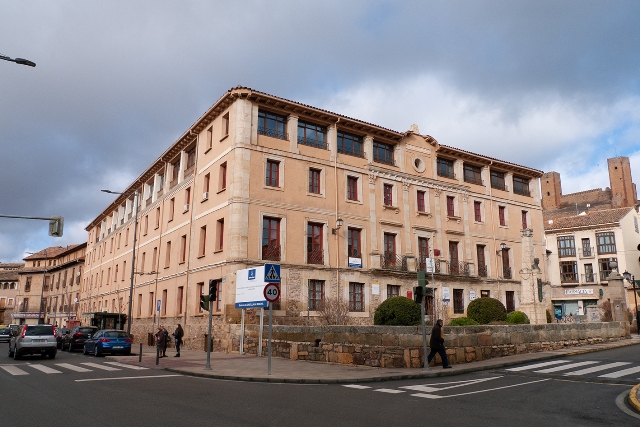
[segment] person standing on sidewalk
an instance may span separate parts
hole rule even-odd
[[[444,345],[444,340],[443,321],[439,318],[436,323],[432,329],[430,339],[430,346],[431,350],[428,356],[427,365],[430,364],[431,360],[435,357],[436,353],[440,355],[442,360],[443,368],[444,369],[452,368],[449,364]]]
[[[180,357],[180,347],[182,343],[182,339],[184,335],[184,332],[182,327],[179,323],[173,335],[175,339],[176,353],[177,354],[173,357]]]
[[[157,352],[158,356],[159,357],[163,357],[162,354],[163,350],[166,346],[165,336],[164,331],[162,327],[159,327],[155,335],[156,339]]]
[[[160,326],[164,335],[164,344],[162,350],[162,357],[166,357],[166,352],[167,346],[170,340],[168,331],[165,329],[163,325]]]

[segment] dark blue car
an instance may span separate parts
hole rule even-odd
[[[131,353],[131,340],[126,331],[110,329],[103,330],[100,330],[95,333],[89,338],[84,341],[84,354],[92,354],[95,356],[100,356],[105,353],[115,354],[118,353],[128,355]]]

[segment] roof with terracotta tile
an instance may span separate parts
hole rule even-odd
[[[563,229],[578,228],[588,227],[612,224],[617,224],[630,212],[635,209],[631,207],[591,211],[582,215],[575,215],[559,217],[552,215],[544,214],[544,228],[546,232]]]
[[[23,258],[25,260],[31,260],[44,259],[55,258],[60,255],[66,252],[72,251],[80,246],[85,245],[86,247],[86,243],[82,243],[65,246],[67,247],[57,246],[49,247]]]

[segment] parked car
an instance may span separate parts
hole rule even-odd
[[[17,324],[11,324],[9,325],[10,331],[10,336],[17,335],[20,330],[21,332],[21,325]]]
[[[120,353],[128,356],[131,352],[131,340],[127,332],[122,330],[107,329],[105,330],[99,330],[84,342],[84,354],[92,354],[95,356],[100,356],[105,353],[112,353],[110,354]]]
[[[9,348],[9,357],[13,357],[16,361],[24,355],[31,355],[38,354],[42,356],[47,355],[52,359],[56,357],[57,350],[56,331],[54,325],[40,324],[36,325],[24,325],[17,335],[11,337]]]
[[[4,328],[0,328],[0,342],[9,342],[10,340],[10,328],[8,327],[2,327]]]
[[[83,348],[85,340],[90,337],[96,332],[98,331],[98,328],[94,326],[73,326],[65,335],[62,340],[62,350],[68,349],[71,353],[76,349]]]
[[[57,331],[56,335],[57,343],[57,347],[58,349],[62,349],[62,342],[64,335],[68,333],[71,330],[68,328],[58,328]]]

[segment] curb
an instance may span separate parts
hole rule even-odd
[[[225,380],[252,382],[310,384],[337,384],[393,381],[454,376],[469,373],[497,369],[526,363],[527,361],[517,360],[513,360],[493,364],[489,366],[474,366],[455,368],[450,370],[434,371],[438,368],[432,368],[428,371],[420,371],[415,373],[384,376],[373,376],[358,378],[322,379],[323,378],[313,379],[270,377],[247,377],[232,375],[222,375],[210,374],[203,372],[194,372],[178,368],[161,368],[164,370],[189,376]],[[556,354],[542,355],[530,361],[548,360],[562,357],[571,356],[613,349],[640,344],[640,342],[628,342],[604,348],[580,349],[561,354]],[[634,400],[639,405],[635,408],[640,412],[640,401]],[[640,388],[639,384],[636,388]]]
[[[637,398],[639,390],[640,390],[640,384],[639,384],[634,387],[631,390],[628,397],[628,400],[630,404],[635,411],[640,412],[640,403]]]

